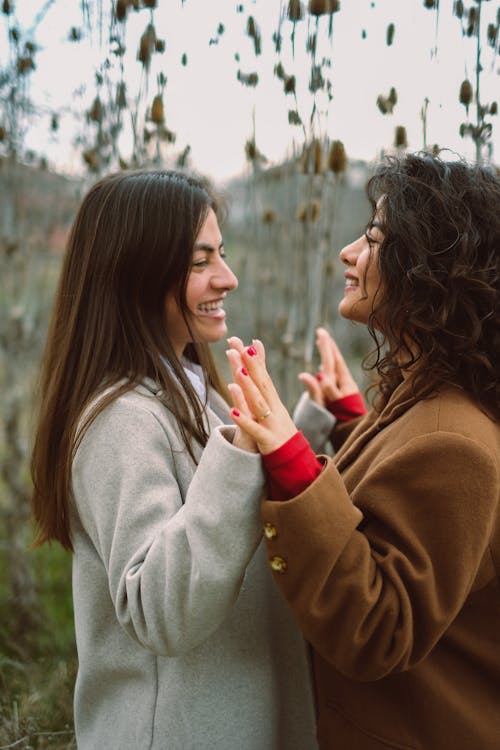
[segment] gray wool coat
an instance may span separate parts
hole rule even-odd
[[[308,649],[271,577],[263,544],[259,508],[264,482],[260,456],[240,450],[231,443],[235,428],[223,424],[212,407],[222,414],[228,409],[217,394],[211,392],[206,415],[212,432],[205,450],[197,449],[198,467],[189,458],[172,415],[156,396],[157,386],[150,380],[107,406],[88,430],[76,453],[72,470],[73,594],[79,668],[75,690],[75,726],[79,750],[310,750],[316,747],[314,711]]]

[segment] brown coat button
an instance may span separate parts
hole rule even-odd
[[[271,523],[267,523],[264,525],[263,532],[266,539],[270,540],[274,539],[277,535],[277,531],[276,527],[272,524]]]
[[[273,571],[281,573],[285,572],[287,568],[287,563],[281,556],[275,556],[269,560],[270,566]]]

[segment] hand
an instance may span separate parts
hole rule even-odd
[[[266,454],[277,449],[296,433],[297,429],[281,400],[267,371],[265,363],[265,352],[263,344],[255,339],[250,347],[245,347],[242,341],[236,337],[231,337],[228,341],[230,348],[226,353],[230,364],[234,382],[229,386],[235,405],[231,413],[233,420],[247,435],[255,441],[261,453]]]
[[[257,445],[254,439],[244,431],[242,430],[240,426],[236,425],[236,429],[233,441],[234,446],[246,451],[255,453],[259,452]],[[251,419],[252,415],[247,404],[241,388],[232,382],[228,387],[232,397],[234,407],[241,413],[246,415]]]
[[[318,327],[316,342],[321,358],[321,365],[316,376],[303,372],[299,374],[299,378],[306,388],[311,399],[323,407],[329,401],[336,401],[352,394],[359,392],[359,388],[354,380],[346,363],[336,343],[325,328]]]

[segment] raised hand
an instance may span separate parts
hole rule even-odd
[[[310,398],[322,406],[329,402],[333,402],[360,391],[354,380],[337,344],[325,328],[319,327],[316,332],[317,336],[316,342],[321,358],[321,365],[316,376],[306,372],[299,373],[299,378],[307,388]]]
[[[267,454],[277,449],[296,433],[297,429],[281,400],[278,393],[266,368],[264,346],[260,341],[254,340],[251,345],[246,347],[238,337],[231,337],[228,341],[230,348],[226,353],[230,364],[234,382],[228,386],[233,398],[234,406],[231,415],[236,425],[255,441],[261,454]]]

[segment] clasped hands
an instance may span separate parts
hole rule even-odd
[[[297,428],[282,402],[266,367],[264,345],[258,340],[254,340],[250,346],[245,346],[239,337],[228,338],[229,349],[226,353],[229,361],[234,382],[228,385],[233,401],[231,415],[239,430],[235,443],[240,447],[251,450],[257,448],[261,454],[268,454],[279,448],[297,432]],[[300,373],[299,378],[307,388],[310,398],[323,406],[330,401],[334,401],[356,392],[358,388],[335,342],[324,328],[318,328],[316,341],[321,357],[321,365],[316,376],[306,373]]]

